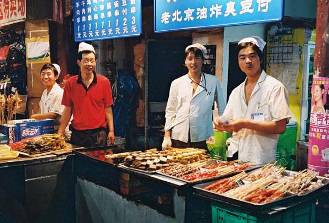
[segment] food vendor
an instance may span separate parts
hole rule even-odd
[[[230,96],[222,117],[216,118],[214,123],[217,130],[233,132],[233,136],[229,139],[228,156],[231,156],[238,151],[238,158],[243,161],[250,161],[256,164],[264,164],[275,160],[275,153],[279,134],[284,132],[288,121],[291,117],[291,113],[288,105],[288,95],[287,90],[282,83],[271,76],[266,74],[263,68],[264,63],[263,56],[263,50],[266,43],[258,36],[243,38],[238,44],[238,63],[240,68],[246,75],[245,81],[233,90]]]
[[[80,68],[80,74],[69,78],[66,83],[64,89],[64,93],[62,103],[65,107],[63,113],[58,133],[64,136],[64,131],[69,122],[72,114],[73,118],[70,128],[72,132],[71,137],[71,143],[75,145],[87,147],[103,146],[109,143],[113,144],[115,140],[112,107],[113,102],[110,82],[106,77],[95,72],[96,62],[96,54],[93,46],[84,42],[80,42],[78,50],[78,60],[77,62]]]
[[[208,50],[202,45],[196,42],[195,44],[187,46],[185,50],[185,65],[188,69],[188,73],[179,78],[175,79],[171,84],[166,110],[166,118],[164,140],[163,138],[162,148],[172,147],[183,148],[193,147],[194,148],[207,148],[206,141],[213,133],[212,118],[212,109],[215,99],[218,104],[223,103],[221,87],[218,78],[213,75],[207,74],[202,71],[203,64]],[[223,107],[219,106],[220,110]]]
[[[40,107],[40,114],[32,114],[30,118],[39,120],[44,119],[52,119],[57,120],[55,123],[59,124],[60,117],[64,109],[64,107],[61,103],[63,95],[63,89],[55,82],[59,76],[60,72],[60,66],[56,64],[47,63],[42,66],[40,72],[40,78],[42,83],[45,88],[43,92],[39,103]]]

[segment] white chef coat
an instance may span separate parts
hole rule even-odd
[[[265,121],[277,121],[288,118],[291,118],[291,113],[288,104],[288,94],[286,89],[282,83],[271,76],[268,75],[263,71],[257,82],[247,105],[245,98],[245,88],[246,80],[232,91],[228,103],[222,116],[223,120],[250,119]],[[240,131],[234,132],[231,139],[229,139],[229,155],[231,155],[237,151],[239,151],[239,159],[243,161],[250,161],[257,164],[264,164],[275,160],[275,153],[279,134],[268,134],[249,129],[241,129]]]
[[[197,142],[206,140],[213,134],[212,119],[212,108],[216,97],[219,113],[221,114],[223,110],[224,99],[218,78],[216,76],[208,74],[201,75],[200,86],[197,87],[194,94],[193,93],[192,81],[187,74],[174,80],[171,85],[166,110],[166,118],[165,131],[171,130],[171,138],[177,140],[184,142],[188,142],[189,131],[190,133],[190,138],[191,142]]]
[[[64,109],[64,107],[61,103],[63,95],[63,90],[56,82],[48,94],[46,89],[45,89],[42,94],[39,104],[40,106],[41,114],[43,114],[51,112],[61,115]]]

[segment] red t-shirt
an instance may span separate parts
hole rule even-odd
[[[65,85],[62,103],[64,105],[72,108],[73,119],[72,122],[73,128],[77,130],[85,130],[94,129],[102,127],[107,127],[106,117],[105,113],[105,109],[113,104],[112,96],[111,87],[110,81],[105,77],[101,75],[97,74],[94,78],[88,89],[85,86],[82,82],[80,75],[74,76],[68,79]]]

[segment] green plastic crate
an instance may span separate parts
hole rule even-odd
[[[226,208],[228,207],[223,208],[217,204],[212,206],[212,223],[314,223],[316,222],[315,217],[316,219],[315,212],[316,208],[315,207],[315,202],[307,202],[309,203],[304,203],[288,209],[275,213],[276,214],[257,216],[253,216],[247,213],[242,212],[235,208]]]

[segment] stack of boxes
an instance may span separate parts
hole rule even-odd
[[[49,21],[47,20],[35,20],[31,21],[27,21],[25,26],[26,34],[25,43],[26,41],[26,54],[27,76],[27,85],[28,99],[27,104],[29,117],[33,114],[40,113],[39,103],[42,93],[44,89],[40,80],[40,71],[43,65],[51,62],[50,53]]]

